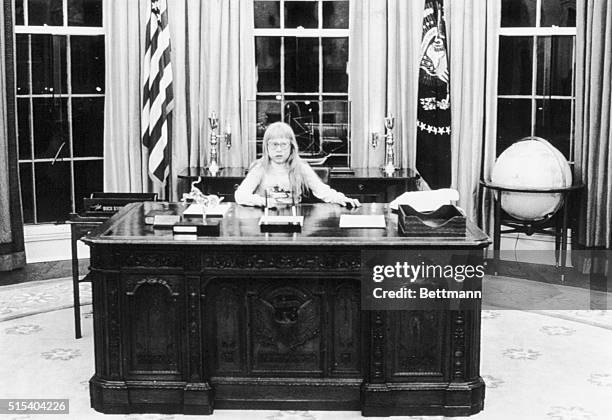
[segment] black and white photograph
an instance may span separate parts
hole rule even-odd
[[[362,418],[417,420],[607,420],[612,413],[612,0],[3,0],[0,9],[0,418],[11,420],[46,418],[73,419],[177,420],[203,418],[226,420],[348,420]]]

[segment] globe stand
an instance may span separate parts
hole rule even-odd
[[[510,233],[523,233],[530,236],[536,233],[551,234],[555,236],[555,266],[561,269],[561,282],[565,280],[566,259],[568,238],[567,237],[569,202],[572,192],[584,189],[584,183],[578,182],[566,187],[536,189],[509,187],[496,184],[490,181],[481,180],[480,184],[486,189],[493,190],[494,210],[493,260],[494,275],[498,275],[498,266],[500,259],[501,234]],[[501,209],[501,197],[504,192],[542,194],[561,193],[561,207],[553,213],[546,215],[543,219],[533,220],[522,220],[514,218]],[[507,226],[509,229],[502,230],[501,225]]]

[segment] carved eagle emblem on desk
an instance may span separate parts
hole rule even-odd
[[[274,348],[281,353],[293,351],[302,346],[320,334],[320,317],[318,307],[312,299],[301,301],[297,296],[287,295],[278,295],[270,301],[261,298],[256,300],[254,306],[253,333],[257,342],[261,345]]]

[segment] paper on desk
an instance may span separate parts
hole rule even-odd
[[[403,205],[407,204],[419,212],[433,211],[446,204],[452,204],[453,201],[459,200],[459,194],[456,189],[442,189],[427,191],[420,191],[406,192],[395,199],[390,204],[390,208],[393,210],[397,210],[399,205]]]
[[[266,216],[262,216],[258,224],[278,225],[287,224],[296,224],[303,225],[304,216],[277,215],[270,215]]]
[[[224,216],[230,207],[232,203],[222,203],[215,206],[206,208],[205,213],[207,217],[224,217]],[[204,205],[200,204],[192,203],[183,213],[184,216],[191,216],[202,217],[204,210]]]
[[[340,216],[339,228],[384,228],[386,227],[384,215],[346,215],[344,214]]]

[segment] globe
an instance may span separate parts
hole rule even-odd
[[[520,189],[548,189],[568,187],[572,182],[571,168],[562,153],[546,140],[538,137],[526,137],[507,148],[498,158],[493,169],[491,179],[493,183],[501,186]],[[530,221],[536,221],[550,217],[561,207],[563,198],[561,193],[501,192],[501,207],[511,216],[519,220]]]

